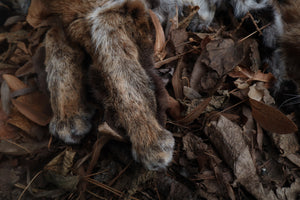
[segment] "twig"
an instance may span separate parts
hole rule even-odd
[[[105,169],[101,171],[96,173],[85,175],[87,176],[83,176],[86,178],[100,174],[101,174],[108,171],[108,169]]]
[[[0,138],[3,140],[9,143],[13,144],[22,149],[28,153],[31,153],[30,150],[29,150],[25,147],[24,147],[21,145],[9,140]]]
[[[119,197],[123,197],[124,195],[124,193],[116,189],[102,183],[90,178],[85,178],[86,181],[97,186],[110,192],[118,196]],[[137,200],[138,200],[138,199],[134,197],[130,197],[130,199]]]
[[[49,150],[50,150],[53,139],[53,137],[51,133],[48,143],[47,147],[48,149]]]
[[[247,15],[251,18],[251,19],[257,30],[260,34],[261,36],[262,34],[261,29],[259,28],[254,18],[250,12],[249,11]]]
[[[188,51],[178,55],[171,57],[161,61],[155,63],[155,68],[160,68],[162,65],[167,64],[178,59],[183,56],[195,50],[193,49],[192,49]]]
[[[132,159],[126,166],[123,170],[121,170],[117,176],[108,183],[108,186],[112,186],[115,182],[128,168],[132,163],[133,161]]]
[[[155,190],[156,194],[158,198],[158,200],[161,200],[159,192],[157,188],[157,187],[156,185]]]
[[[22,198],[22,197],[27,190],[33,182],[43,171],[42,170],[38,172],[32,179],[24,189],[18,198],[18,200],[21,200]]]
[[[238,30],[240,29],[244,22],[247,18],[251,18],[251,19],[253,23],[256,28],[257,32],[261,33],[260,34],[261,36],[262,34],[262,32],[261,32],[262,28],[259,28],[254,18],[250,12],[248,12],[241,20],[241,21],[234,31],[232,32],[234,33]]]
[[[256,31],[243,38],[238,41],[238,43],[240,43],[247,39],[258,32],[259,31]],[[272,24],[270,23],[260,28],[260,30],[262,30],[269,26],[270,25]]]
[[[190,22],[196,13],[198,12],[199,8],[200,7],[196,6],[192,8],[192,10],[187,17],[182,20],[178,25],[178,28],[186,28],[190,23]]]
[[[107,200],[107,198],[99,196],[99,195],[88,190],[85,191],[87,192],[95,197],[99,199],[106,200]]]

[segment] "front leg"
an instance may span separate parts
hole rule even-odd
[[[83,85],[83,74],[82,63],[84,55],[77,47],[70,46],[67,41],[62,28],[53,28],[48,31],[45,44],[46,48],[46,64],[47,80],[51,98],[51,105],[54,115],[50,123],[49,128],[51,133],[68,143],[78,143],[83,136],[90,131],[91,127],[89,120],[92,115],[88,110],[84,96]]]

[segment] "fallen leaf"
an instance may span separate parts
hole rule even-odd
[[[3,154],[19,156],[29,154],[34,152],[35,151],[40,150],[44,148],[47,148],[48,141],[44,142],[40,142],[24,143],[19,143],[13,142],[9,140],[0,140],[0,152]]]
[[[253,72],[248,69],[244,67],[238,66],[236,66],[232,71],[228,73],[229,76],[233,78],[247,78],[251,80],[264,82],[267,83],[271,83],[275,81],[275,76],[274,78],[273,74],[269,73],[266,74],[262,72],[259,70],[255,72]]]
[[[208,97],[210,98],[207,98],[202,102],[191,112],[186,116],[183,118],[177,121],[177,122],[181,124],[188,125],[190,124],[196,119],[204,112],[206,108],[209,104],[212,98],[213,97]]]
[[[243,185],[247,191],[251,193],[255,198],[260,199],[277,199],[272,191],[266,188],[264,188],[256,171],[256,167],[251,156],[250,152],[249,147],[246,142],[243,135],[243,130],[236,124],[221,115],[217,121],[212,121],[206,126],[205,131],[206,134],[227,163],[232,169],[237,179],[237,181]]]
[[[38,104],[22,102],[17,100],[12,99],[12,102],[15,107],[23,114],[31,120],[36,123],[42,126],[45,126],[50,122],[51,118],[50,110],[48,106],[46,107],[43,108],[44,105],[41,104],[45,103],[48,105],[48,101],[41,93],[35,101],[35,103],[41,102],[40,106],[39,104]]]
[[[76,152],[71,149],[72,148],[67,148],[66,150],[62,152],[50,161],[44,168],[45,170],[49,170],[62,175],[65,176],[69,173],[70,173],[71,168],[73,167],[73,163]]]
[[[298,129],[296,125],[293,121],[289,119],[281,112],[277,109],[265,104],[261,102],[259,102],[253,99],[249,99],[252,110],[252,114],[255,120],[260,124],[262,128],[273,133],[284,134],[294,133],[294,132],[298,131]]]
[[[7,27],[17,23],[17,22],[24,21],[25,19],[25,17],[21,15],[15,15],[17,16],[13,16],[8,18],[7,19],[4,24],[3,26]]]
[[[263,91],[259,90],[256,89],[256,84],[253,84],[253,85],[249,87],[248,97],[249,96],[252,100],[253,99],[257,101],[261,101],[263,97],[264,94]]]
[[[201,99],[201,95],[196,91],[192,88],[185,86],[184,85],[183,92],[185,96],[186,97],[191,100],[197,99]]]
[[[174,74],[172,78],[172,83],[174,91],[175,97],[177,99],[182,99],[183,97],[183,93],[182,76],[182,71],[185,66],[185,63],[183,62],[183,58],[181,58],[178,63]]]
[[[156,38],[154,48],[154,55],[157,61],[159,61],[163,60],[167,53],[166,54],[165,47],[164,49],[166,43],[165,38],[164,32],[159,20],[155,13],[151,10],[149,10],[149,13],[155,28],[156,34]]]
[[[234,67],[240,63],[243,58],[243,53],[242,48],[238,45],[231,39],[220,39],[216,40],[212,40],[208,43],[206,45],[201,54],[198,58],[194,66],[191,76],[190,81],[191,87],[197,91],[205,92],[209,92],[214,91],[218,84],[227,73],[231,71]]]
[[[47,171],[44,175],[47,181],[52,184],[56,185],[58,188],[63,189],[67,191],[75,191],[79,182],[80,178],[79,176],[69,175],[70,176],[65,176],[58,174],[55,173],[51,171]]]
[[[8,118],[7,123],[12,125],[20,129],[26,133],[32,138],[40,138],[41,134],[40,132],[36,133],[35,130],[37,130],[39,126],[38,125],[27,118],[19,112],[18,112],[16,108],[13,108],[11,113],[9,116],[9,120]]]
[[[249,88],[249,84],[244,80],[240,78],[238,78],[238,79],[234,81],[234,83],[237,88],[242,90],[245,89]]]
[[[29,34],[30,33],[26,31],[22,29],[23,30],[18,30],[20,31],[6,33],[7,42],[10,43],[19,43],[17,42],[22,41],[28,39]]]
[[[44,1],[42,0],[31,0],[31,2],[26,19],[29,24],[34,28],[36,28],[43,25],[46,25],[45,19],[49,14],[49,10],[45,5]]]
[[[25,84],[20,80],[16,77],[12,75],[6,74],[4,74],[3,77],[4,79],[7,83],[9,87],[13,92],[20,89],[27,88],[27,85]]]
[[[46,180],[51,183],[57,186],[58,187],[68,191],[74,191],[79,183],[80,177],[71,175],[70,172],[73,166],[73,163],[76,152],[71,149],[66,149],[66,150],[62,152],[54,158],[44,167]]]
[[[39,92],[34,92],[20,96],[15,99],[12,99],[12,103],[21,113],[34,122],[42,126],[45,126],[50,122],[51,118],[51,110],[49,102],[49,99],[43,94]],[[3,77],[12,91],[13,92],[22,91],[20,90],[25,90],[29,87],[16,77],[11,75],[3,75]]]
[[[30,75],[35,73],[35,71],[33,67],[33,65],[31,61],[29,61],[26,63],[15,72],[15,76],[19,77],[27,75]]]
[[[179,120],[181,117],[181,107],[179,102],[169,95],[168,96],[168,107],[167,111],[170,117],[175,120]]]
[[[248,93],[249,98],[253,99],[257,101],[262,101],[268,105],[275,104],[275,100],[274,99],[270,94],[269,90],[266,88],[264,83],[262,82],[258,82],[249,87],[249,89],[250,89]]]
[[[19,135],[17,134],[18,130],[16,128],[12,126],[7,123],[8,117],[2,109],[0,109],[0,139],[12,139],[17,137]]]
[[[205,150],[207,150],[208,147],[207,146],[202,140],[202,139],[198,137],[191,133],[188,133],[182,138],[183,150],[185,150],[186,155],[188,159],[193,160],[193,159],[197,159],[199,155],[203,154]]]
[[[275,81],[275,76],[274,78],[273,74],[269,73],[266,74],[261,72],[259,69],[253,76],[252,79],[256,81],[266,82],[267,83],[271,82],[271,83]]]

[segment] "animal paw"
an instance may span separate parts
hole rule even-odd
[[[52,134],[57,137],[61,139],[66,143],[70,144],[74,144],[79,143],[82,138],[91,130],[91,124],[89,120],[90,120],[91,116],[87,114],[82,114],[84,115],[76,115],[68,118],[62,119],[55,117],[54,116],[49,125],[49,129],[51,133]]]
[[[174,145],[174,139],[171,133],[163,128],[162,133],[158,135],[158,139],[149,144],[146,144],[142,142],[132,146],[132,153],[135,160],[141,162],[147,169],[152,170],[157,170],[166,168],[172,160],[173,151]]]

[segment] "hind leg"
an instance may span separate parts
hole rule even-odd
[[[63,31],[61,28],[51,28],[46,35],[46,62],[47,80],[51,98],[51,105],[54,115],[50,123],[49,128],[51,133],[68,143],[78,143],[83,136],[90,131],[91,127],[89,120],[92,115],[88,110],[84,96],[83,85],[83,72],[82,68],[83,54],[78,48],[69,46]]]

